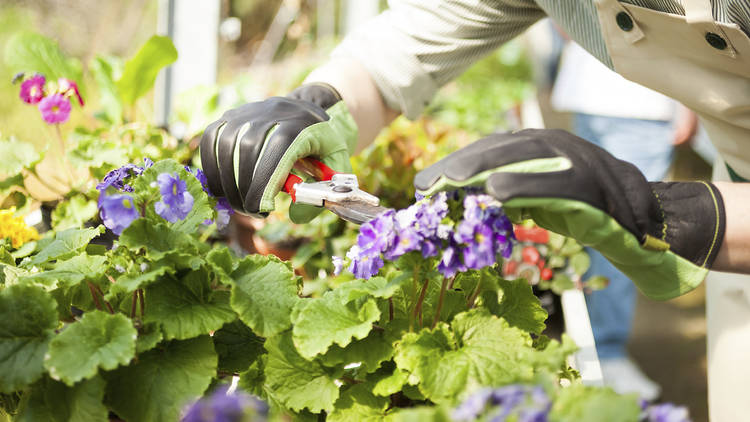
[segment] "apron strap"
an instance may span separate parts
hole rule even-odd
[[[707,36],[716,36],[721,37],[727,46],[722,50],[717,50],[722,54],[730,57],[735,58],[737,53],[723,29],[718,25],[713,16],[712,5],[711,0],[682,0],[685,11],[685,18],[687,23],[701,31]]]
[[[645,35],[638,23],[621,3],[617,0],[594,0],[600,14],[604,13],[603,19],[612,19],[613,22],[617,21],[619,15],[624,16],[628,19],[632,29],[625,31],[621,31],[621,34],[629,43],[634,44],[645,37]]]

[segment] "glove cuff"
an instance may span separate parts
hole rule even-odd
[[[305,84],[295,89],[287,95],[288,98],[301,100],[310,102],[317,105],[325,110],[342,100],[342,97],[334,87],[326,83],[320,82]]]
[[[711,268],[724,238],[726,218],[724,204],[721,194],[713,184],[705,182],[650,182],[653,192],[657,199],[663,219],[660,233],[651,234],[667,244],[673,252],[700,267]]]

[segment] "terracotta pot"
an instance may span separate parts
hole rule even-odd
[[[283,260],[290,260],[296,252],[301,242],[299,239],[290,239],[289,241],[274,243],[266,240],[256,234],[256,231],[260,229],[264,223],[262,219],[257,219],[247,216],[238,214],[234,214],[232,217],[233,230],[232,228],[232,241],[239,245],[248,254],[256,253],[264,255],[272,254]]]

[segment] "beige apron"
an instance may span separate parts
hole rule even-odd
[[[676,99],[697,112],[712,141],[727,164],[740,176],[750,180],[750,38],[736,25],[715,22],[712,16],[710,0],[682,0],[687,15],[675,15],[609,0],[595,0],[603,35],[616,71],[627,78]],[[715,422],[750,420],[750,299],[750,276],[726,276],[715,272],[707,281],[709,408],[711,420]]]

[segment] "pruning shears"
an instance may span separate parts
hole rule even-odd
[[[359,189],[357,175],[336,172],[321,162],[310,157],[298,160],[293,167],[298,171],[313,177],[317,182],[304,182],[302,178],[290,172],[285,182],[282,190],[290,195],[293,202],[326,208],[343,219],[358,224],[363,224],[389,209],[379,205],[379,197]]]

